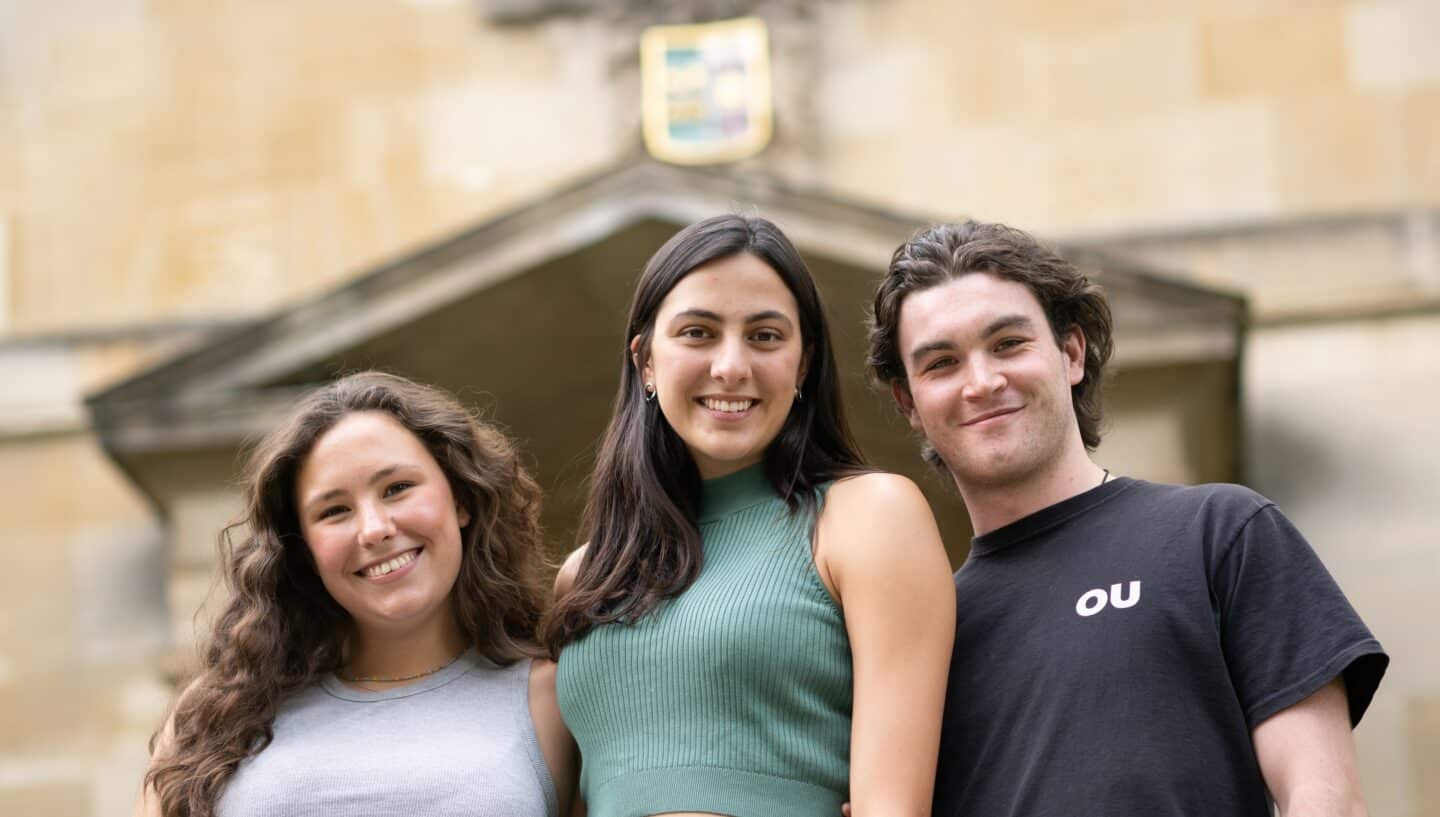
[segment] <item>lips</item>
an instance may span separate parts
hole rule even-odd
[[[982,424],[995,419],[1010,415],[1019,411],[1022,407],[1006,407],[992,410],[976,416],[962,423],[962,426],[973,426]]]
[[[760,401],[756,399],[747,397],[707,397],[696,398],[699,404],[712,411],[728,414],[741,414],[747,411]]]
[[[413,563],[423,549],[416,547],[372,562],[354,572],[359,576],[371,579],[381,578],[404,568]]]

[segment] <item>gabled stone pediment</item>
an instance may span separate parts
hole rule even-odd
[[[867,401],[863,370],[863,314],[894,247],[920,226],[968,214],[910,215],[878,209],[769,178],[720,169],[681,168],[640,160],[606,170],[482,223],[359,274],[347,283],[203,343],[90,397],[89,407],[104,447],[154,497],[167,458],[206,451],[234,451],[244,439],[264,432],[304,388],[347,371],[378,367],[444,386],[485,407],[554,468],[562,470],[589,448],[603,424],[624,354],[623,321],[632,285],[645,261],[677,228],[720,212],[755,212],[776,221],[800,248],[827,297],[850,403]],[[1061,247],[1094,273],[1110,293],[1117,317],[1119,367],[1236,358],[1245,305],[1238,297],[1182,284],[1089,249]]]

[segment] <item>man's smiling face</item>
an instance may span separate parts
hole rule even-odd
[[[930,440],[963,491],[967,486],[988,489],[1022,486],[1059,461],[1068,446],[1079,440],[1070,389],[1084,377],[1084,342],[1079,330],[1072,330],[1058,343],[1039,302],[1025,285],[976,271],[906,296],[900,312],[898,339],[907,379],[891,385],[896,399],[912,426]]]

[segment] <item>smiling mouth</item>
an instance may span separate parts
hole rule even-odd
[[[412,563],[419,555],[421,548],[415,548],[384,561],[359,570],[355,574],[368,578],[380,578],[406,566]]]
[[[973,426],[983,424],[992,420],[1010,415],[1019,411],[1020,407],[1009,408],[1001,409],[985,413],[962,424],[964,426]]]
[[[759,401],[752,399],[730,400],[722,400],[710,398],[698,398],[697,402],[713,411],[738,414],[748,410]]]

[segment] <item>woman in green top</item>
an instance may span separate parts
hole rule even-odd
[[[592,817],[707,814],[836,817],[847,798],[856,817],[929,814],[955,607],[949,568],[929,507],[911,481],[865,467],[843,417],[836,366],[819,293],[799,254],[774,224],[760,218],[729,215],[694,223],[671,238],[648,262],[632,299],[615,411],[599,451],[579,548],[562,567],[543,638],[559,656],[558,683],[561,711],[582,752],[581,793]]]

